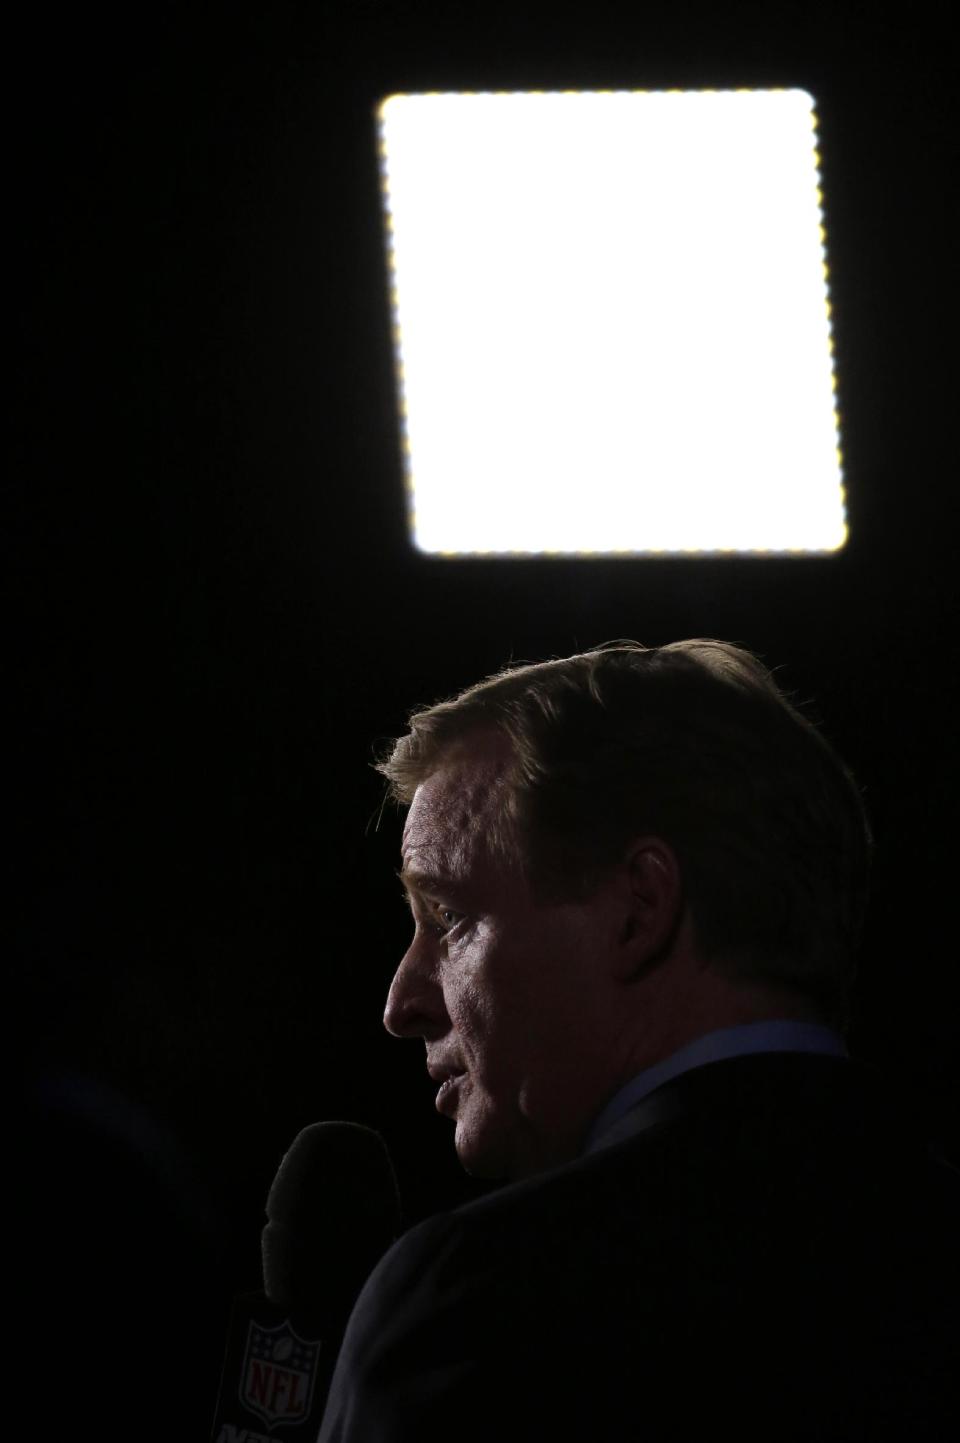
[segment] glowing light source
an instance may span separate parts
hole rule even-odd
[[[739,552],[814,553],[839,550],[847,537],[814,102],[805,90],[440,93],[389,96],[378,110],[384,211],[388,237],[396,360],[411,533],[420,551],[444,556]]]

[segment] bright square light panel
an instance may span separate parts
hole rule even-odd
[[[847,539],[814,104],[804,90],[393,94],[379,107],[381,175],[390,256],[394,336],[412,540],[419,550],[436,555],[835,552]]]

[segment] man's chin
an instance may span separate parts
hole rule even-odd
[[[455,1147],[461,1167],[468,1176],[485,1181],[512,1181],[511,1161],[502,1145],[498,1147],[492,1139],[479,1136],[458,1118],[455,1136]]]
[[[484,1181],[517,1182],[541,1175],[571,1162],[579,1156],[578,1150],[571,1146],[562,1146],[554,1140],[552,1146],[535,1145],[531,1138],[525,1146],[519,1145],[517,1136],[492,1135],[489,1129],[483,1134],[472,1130],[459,1118],[456,1125],[455,1144],[458,1159],[463,1170],[469,1176]]]
[[[458,1140],[456,1147],[458,1159],[463,1170],[467,1175],[479,1180],[496,1181],[506,1179],[506,1169],[504,1165],[482,1151],[466,1146],[461,1146]]]

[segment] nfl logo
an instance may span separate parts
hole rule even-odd
[[[300,1422],[308,1416],[313,1397],[320,1343],[307,1341],[299,1337],[287,1320],[277,1327],[266,1328],[251,1320],[244,1360],[240,1376],[240,1400],[243,1406],[270,1426]]]

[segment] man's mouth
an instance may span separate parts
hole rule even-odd
[[[452,1107],[456,1107],[456,1088],[466,1075],[465,1073],[459,1073],[445,1079],[437,1092],[435,1103],[436,1110],[442,1113],[450,1111]]]

